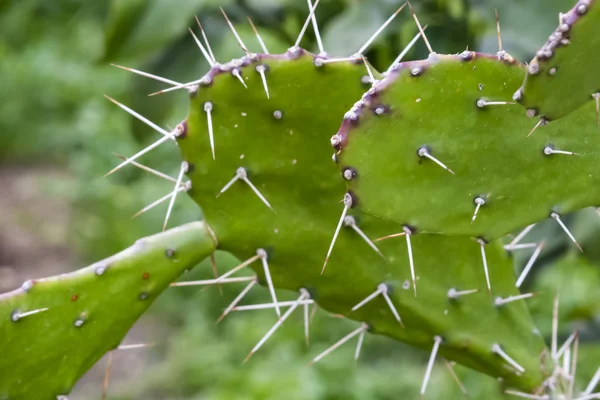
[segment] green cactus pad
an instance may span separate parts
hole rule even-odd
[[[76,272],[49,278],[26,282],[21,288],[0,296],[0,338],[0,377],[0,399],[19,400],[55,400],[62,395],[66,396],[80,377],[107,352],[117,347],[132,325],[162,292],[186,270],[192,268],[214,251],[214,244],[203,223],[195,222],[137,241],[135,245],[120,253]],[[27,314],[36,310],[40,312]]]
[[[519,100],[529,111],[530,115],[538,114],[547,120],[555,120],[575,110],[592,99],[592,94],[600,92],[600,31],[600,4],[595,0],[579,0],[572,10],[565,14],[561,14],[559,27],[555,30],[542,48],[536,53],[536,57],[530,63],[523,87],[515,94],[515,98]]]
[[[381,81],[346,115],[343,125],[331,141],[338,145],[341,171],[350,168],[357,173],[348,182],[348,188],[359,198],[358,210],[362,213],[412,226],[417,232],[462,235],[494,240],[524,226],[549,217],[552,213],[565,214],[600,202],[600,191],[593,189],[600,184],[597,162],[600,152],[593,104],[588,105],[567,117],[536,130],[531,136],[527,137],[535,122],[527,118],[518,104],[493,105],[487,102],[508,102],[525,75],[524,67],[499,61],[495,57],[466,52],[456,56],[433,55],[427,60],[402,64]],[[453,175],[431,160],[418,154],[422,148],[453,171]],[[476,220],[472,221],[478,199],[483,198]],[[580,155],[554,154],[558,150],[575,152]]]
[[[405,238],[399,238],[378,242],[385,259],[381,257],[349,226],[342,228],[323,276],[321,270],[344,205],[340,202],[347,193],[329,146],[330,132],[336,130],[344,113],[364,91],[363,77],[366,73],[361,62],[328,64],[317,68],[312,55],[293,48],[287,55],[247,57],[235,64],[249,89],[229,74],[231,66],[213,68],[208,75],[210,84],[192,93],[186,133],[180,136],[179,143],[184,158],[191,166],[192,189],[188,192],[202,208],[222,250],[230,251],[242,260],[251,259],[259,249],[265,249],[271,277],[276,288],[298,291],[304,287],[319,305],[328,310],[368,324],[371,332],[383,334],[430,351],[436,336],[442,337],[441,355],[497,377],[502,377],[512,386],[531,391],[543,382],[539,358],[544,348],[543,340],[536,334],[525,305],[521,301],[496,307],[487,294],[480,245],[469,238],[416,234],[412,239],[417,279],[418,297],[414,298]],[[486,245],[494,298],[516,295],[512,265],[499,243]],[[370,218],[363,214],[356,219],[357,227],[373,239],[403,230],[402,225],[391,220]],[[353,313],[351,309],[383,283],[390,291],[390,296],[402,319],[403,329],[381,296]],[[506,367],[506,363],[491,350],[498,343],[527,370],[519,376]],[[223,194],[217,195],[234,176],[239,167],[273,209],[268,207],[245,181],[238,179]],[[447,295],[452,290],[481,289],[477,293],[452,301]],[[270,99],[266,97],[260,75],[256,71],[257,65],[266,65]],[[267,282],[261,261],[250,264],[263,284]],[[209,123],[214,131],[216,159],[212,159],[209,137]]]

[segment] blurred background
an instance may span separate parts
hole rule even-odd
[[[116,63],[183,82],[198,79],[208,67],[186,29],[195,27],[194,14],[201,19],[219,61],[243,56],[217,7],[223,6],[251,50],[260,51],[246,18],[251,16],[271,52],[284,52],[293,42],[307,15],[307,2],[300,0],[0,0],[0,292],[13,289],[26,279],[74,270],[129,246],[136,238],[160,231],[165,210],[160,207],[131,220],[133,213],[170,191],[170,185],[142,171],[128,167],[106,179],[101,177],[119,161],[114,153],[130,155],[157,138],[156,134],[102,97],[106,93],[166,128],[175,126],[187,114],[187,94],[180,91],[154,97],[146,96],[166,86],[110,66]],[[244,286],[215,287],[169,289],[134,328],[123,343],[156,343],[153,348],[115,352],[108,399],[292,399],[417,399],[428,354],[381,337],[367,336],[359,362],[353,362],[354,342],[311,368],[305,363],[357,326],[319,311],[312,324],[310,349],[304,344],[301,313],[292,317],[247,365],[240,361],[276,320],[270,311],[237,312],[215,326],[218,316]],[[546,245],[523,290],[543,293],[530,301],[533,316],[545,337],[550,333],[552,295],[560,293],[561,340],[578,328],[581,336],[578,370],[579,385],[584,387],[598,367],[600,356],[600,218],[592,208],[568,217],[567,223],[586,250],[579,255],[555,222],[541,222],[528,237],[527,242],[546,240]],[[414,6],[437,53],[458,53],[466,48],[495,53],[498,49],[494,10],[499,10],[504,48],[519,60],[527,61],[557,25],[558,13],[571,7],[573,0],[414,0]],[[333,56],[350,56],[402,3],[398,0],[322,0],[317,15],[326,50]],[[383,71],[418,31],[404,11],[376,42],[366,56]],[[502,388],[496,380],[457,366],[456,371],[473,399],[502,399]],[[443,363],[438,363],[426,399],[458,399],[464,396]],[[102,360],[80,381],[70,400],[101,399],[106,360]],[[143,163],[175,176],[179,167],[177,149],[163,146],[144,157]],[[170,226],[201,218],[201,210],[191,201],[180,196]],[[209,263],[203,263],[185,279],[209,279],[212,273]],[[514,254],[517,273],[533,251],[525,249]],[[216,255],[221,272],[237,262],[227,254]],[[268,299],[268,294],[255,290],[244,300],[249,304]],[[426,57],[427,51],[421,42],[409,54],[411,58]],[[316,50],[311,28],[301,45],[310,50]]]

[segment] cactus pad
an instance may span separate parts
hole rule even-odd
[[[600,55],[598,51],[600,44],[600,3],[596,0],[580,0],[568,13],[561,14],[559,25],[542,48],[538,51],[528,67],[528,72],[523,87],[514,95],[529,111],[530,115],[538,114],[546,120],[555,120],[573,111],[592,99],[592,95],[600,92]]]
[[[141,240],[125,251],[76,272],[39,280],[25,282],[21,288],[0,296],[0,314],[4,320],[0,325],[1,350],[0,367],[0,398],[14,400],[28,399],[51,400],[68,395],[77,380],[108,351],[117,347],[132,325],[162,292],[187,269],[192,268],[214,251],[213,242],[203,223],[196,222]]]

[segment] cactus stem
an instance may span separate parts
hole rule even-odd
[[[200,30],[206,45],[206,47],[209,53],[211,58],[216,65],[217,62],[211,47],[205,32],[197,16],[195,16],[195,18]]]
[[[365,323],[363,323],[362,326],[351,332],[345,336],[333,345],[317,356],[308,364],[309,366],[314,364],[318,362],[333,351],[354,337],[364,332],[368,329],[368,325]]]
[[[164,136],[170,136],[169,139],[175,140],[175,137],[172,136],[172,132],[168,132],[162,128],[125,105],[106,95],[103,96],[131,115],[152,128]]]
[[[240,293],[224,311],[216,322],[215,324],[219,324],[237,305],[254,286],[257,282],[256,278],[254,276],[254,278]]]
[[[508,247],[512,250],[530,231],[534,228],[535,224],[531,224],[525,228],[509,243]]]
[[[584,394],[586,395],[590,395],[595,388],[600,382],[600,368],[598,368],[594,375],[587,386],[583,393]]]
[[[193,37],[193,38],[209,65],[212,67],[216,65],[216,61],[213,60],[210,55],[200,41],[191,28],[188,28],[189,31]]]
[[[562,220],[561,220],[560,216],[561,215],[556,212],[552,212],[550,215],[551,218],[555,219],[563,230],[567,235],[571,241],[575,244],[580,251],[583,252],[583,250],[574,237]]]
[[[133,161],[157,147],[168,140],[171,140],[176,137],[180,135],[184,132],[184,128],[182,124],[178,124],[174,130],[155,142],[134,155],[130,157],[125,161],[120,164],[103,176],[106,177],[112,174],[123,167],[129,164]]]
[[[239,45],[242,49],[248,56],[252,57],[253,55],[248,49],[237,32],[234,26],[229,19],[222,7],[220,7],[220,9],[230,29],[234,35]]]
[[[520,288],[538,257],[542,250],[545,244],[545,241],[543,241],[537,245],[535,250],[534,252],[526,264],[524,268],[518,278],[516,284],[516,288]]]
[[[322,275],[324,272],[326,267],[338,236],[344,222],[347,213],[353,202],[351,194],[346,193],[343,199],[344,207],[339,221],[335,231],[327,253],[321,273]]]
[[[475,289],[465,290],[459,291],[454,288],[451,288],[448,290],[447,297],[452,300],[455,300],[462,296],[477,293],[481,290],[477,289]]]
[[[371,83],[374,84],[377,82],[369,65],[367,61],[366,57],[362,56],[362,59],[366,69]]]
[[[174,205],[177,197],[177,195],[180,191],[183,178],[184,174],[188,172],[189,168],[189,164],[184,160],[181,164],[180,170],[174,187],[166,214],[163,226],[163,231],[165,231]]]
[[[303,37],[309,24],[312,19],[312,15],[314,14],[317,7],[320,1],[321,0],[317,0],[312,7],[309,7],[309,14],[301,30],[293,47],[293,49],[294,49],[298,48]]]
[[[384,255],[381,252],[377,247],[359,227],[357,226],[355,218],[352,216],[346,216],[344,219],[344,226],[348,226],[352,228],[373,250],[383,258],[385,259]]]
[[[481,238],[477,239],[478,244],[479,243],[484,270],[486,281],[486,285],[491,300],[492,298],[492,292],[490,280],[488,267],[486,254],[485,249],[486,242],[482,239]]]
[[[275,304],[275,310],[278,317],[281,317],[281,314],[276,295],[274,286],[272,280],[268,263],[268,256],[265,250],[260,249],[256,252],[260,257],[263,267],[264,272],[268,287],[270,293],[274,304]]]
[[[25,312],[20,312],[19,310],[15,310],[11,315],[11,319],[13,322],[17,322],[23,318],[47,311],[50,308],[40,308],[42,309],[37,309]]]
[[[231,73],[231,74],[239,80],[244,87],[244,88],[248,89],[247,85],[244,80],[239,69],[238,68],[234,68]]]
[[[454,175],[455,173],[443,163],[439,160],[433,156],[431,154],[431,150],[426,147],[427,146],[423,146],[419,148],[417,153],[420,157],[424,157],[429,159],[434,162],[441,167],[449,172]]]
[[[266,72],[266,66],[261,64],[256,67],[256,71],[260,74],[263,85],[267,98],[270,99],[269,90],[265,72]]]
[[[385,75],[386,75],[393,70],[398,67],[401,61],[412,48],[416,43],[421,36],[421,31],[419,31],[397,57],[384,74]],[[423,32],[428,28],[428,24],[423,27]]]
[[[257,29],[253,23],[250,17],[247,17],[248,20],[253,30],[262,49],[264,53],[265,54],[269,55],[270,54],[262,38]]]
[[[538,400],[550,400],[550,396],[545,394],[543,395],[538,395],[521,392],[512,390],[505,390],[504,394],[505,393],[514,396],[527,399]]]
[[[314,12],[311,14],[311,18],[314,32],[319,50],[319,54],[322,55],[326,55],[323,45],[315,13]],[[312,8],[312,2],[311,0],[307,0],[308,6],[310,11]]]
[[[434,336],[434,343],[427,366],[424,378],[422,384],[420,392],[421,396],[424,396],[431,374],[436,358],[439,347],[443,339],[439,336]]]
[[[428,49],[430,54],[434,54],[435,53],[432,48],[429,41],[428,40],[420,23],[409,1],[407,1],[408,4],[413,18],[423,38]]]
[[[182,83],[175,81],[162,77],[148,73],[135,69],[126,67],[111,63],[110,65],[130,72],[146,77],[152,79],[169,84],[174,85],[182,85],[180,84]]]
[[[446,366],[450,374],[459,387],[464,396],[468,399],[470,399],[470,397],[466,388],[459,378],[454,369],[455,362],[451,362],[446,360],[444,360]]]
[[[389,288],[387,284],[383,283],[378,285],[376,290],[371,294],[352,308],[352,312],[357,310],[371,301],[380,295],[383,297],[395,318],[404,329],[404,326],[400,316],[395,306],[391,300],[389,296]]]
[[[395,18],[404,8],[408,2],[398,8],[384,23],[363,45],[355,54],[358,55],[362,55],[368,48],[376,39],[379,35]]]
[[[496,343],[492,345],[492,350],[491,348],[492,353],[493,353],[499,356],[503,359],[509,364],[517,371],[520,373],[524,373],[525,369],[504,351],[500,345]]]
[[[411,228],[407,226],[402,226],[405,233],[405,236],[409,261],[410,270],[414,296],[417,297],[416,279],[415,272],[414,262],[412,249],[411,238],[410,238],[413,232]]]
[[[166,195],[147,206],[142,209],[132,216],[132,219],[135,218],[144,213],[161,204],[171,198],[172,198],[173,192],[171,192]],[[176,192],[181,192],[190,190],[191,188],[191,181],[187,181],[184,185],[179,186],[179,187]]]
[[[272,309],[277,306],[282,307],[289,307],[294,305],[297,303],[297,299],[293,301],[286,301],[275,303],[267,303],[261,304],[247,305],[237,306],[232,309],[232,311],[248,311],[259,310]],[[304,300],[300,301],[300,305],[310,305],[314,304],[314,301],[309,299],[310,300]]]
[[[552,146],[551,144],[544,147],[543,152],[545,155],[549,156],[554,154],[571,155],[579,156],[581,154],[575,152],[560,150],[556,150],[553,145]]]
[[[544,118],[540,118],[540,119],[529,133],[527,136],[528,137],[532,135],[539,127],[544,126],[549,122]]]
[[[481,207],[482,206],[486,204],[486,202],[485,198],[481,196],[477,196],[474,200],[475,208],[474,213],[471,220],[471,223],[473,223],[477,217],[479,211]]]
[[[500,297],[496,297],[495,302],[494,300],[494,305],[499,307],[512,302],[530,298],[535,296],[539,294],[540,293],[527,293],[518,295],[514,296],[510,296],[505,298]]]
[[[222,284],[244,282],[250,282],[255,281],[256,278],[252,276],[245,277],[238,277],[222,279],[201,280],[197,281],[188,281],[171,283],[170,286],[173,287],[196,286],[205,286],[218,284]]]
[[[300,295],[296,301],[290,307],[278,320],[255,346],[243,361],[245,364],[257,350],[258,351],[262,346],[296,309],[299,306],[309,297],[308,293],[305,289]]]
[[[176,178],[174,178],[168,175],[154,169],[145,165],[139,163],[135,161],[130,162],[130,164],[138,168],[146,171],[149,172],[154,175],[174,183],[177,181]],[[121,159],[122,160],[126,162],[127,158],[117,153],[113,153],[113,154]]]

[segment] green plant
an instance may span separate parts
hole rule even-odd
[[[530,393],[541,386],[553,366],[539,360],[545,349],[516,287],[512,269],[500,239],[512,231],[550,215],[562,223],[560,215],[598,202],[596,193],[587,189],[595,181],[571,178],[593,176],[595,124],[591,105],[554,121],[529,140],[524,138],[531,126],[519,105],[507,104],[524,77],[525,70],[505,53],[489,56],[468,51],[456,56],[430,55],[429,60],[394,64],[387,74],[368,76],[369,67],[360,55],[344,60],[309,53],[295,46],[283,55],[252,54],[243,46],[248,56],[222,65],[215,64],[201,80],[177,86],[190,89],[191,104],[188,118],[172,132],[164,131],[160,144],[176,138],[184,159],[170,199],[169,211],[178,193],[185,191],[201,206],[219,249],[229,251],[256,271],[258,282],[270,288],[281,324],[293,309],[314,301],[327,310],[366,323],[354,332],[361,337],[367,330],[399,339],[443,356],[505,380],[508,385]],[[296,290],[301,296],[284,314],[279,308],[274,288]],[[90,356],[96,359],[116,343],[110,342]],[[355,307],[374,292],[379,296],[362,307]],[[323,143],[337,130],[331,141],[336,163],[331,161],[332,149]],[[559,151],[582,152],[582,158],[569,157]],[[370,238],[390,236],[400,237],[374,243]],[[63,392],[51,392],[48,398],[67,392],[73,380],[68,381]],[[198,258],[213,249],[209,246],[199,249]],[[353,107],[370,82],[374,85]],[[215,63],[208,49],[203,49],[211,63]],[[505,153],[514,158],[508,163],[502,157]],[[191,186],[182,180],[185,173],[191,180]],[[124,161],[133,165],[135,156]],[[228,274],[216,281],[227,282]]]

